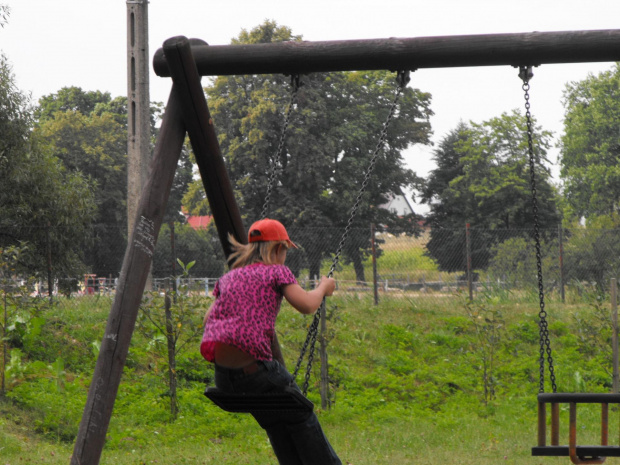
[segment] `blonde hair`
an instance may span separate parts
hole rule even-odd
[[[255,263],[276,264],[275,256],[276,257],[277,248],[281,245],[288,249],[290,245],[285,241],[265,241],[243,244],[238,241],[229,233],[228,238],[234,251],[228,258],[231,270]]]

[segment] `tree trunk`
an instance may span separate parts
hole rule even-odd
[[[6,340],[6,328],[8,316],[7,307],[7,299],[6,282],[3,296],[4,304],[4,317],[2,327],[2,365],[0,371],[0,395],[4,397],[5,391],[5,376],[6,366],[8,362],[8,344]]]
[[[352,258],[354,268],[356,277],[358,284],[365,284],[365,275],[364,268],[361,256],[361,253],[357,252],[353,253]]]
[[[167,341],[168,363],[169,384],[170,398],[170,412],[173,418],[176,419],[178,411],[177,406],[177,382],[176,371],[175,342],[174,331],[171,308],[171,300],[168,294],[166,294],[165,299],[166,336]]]

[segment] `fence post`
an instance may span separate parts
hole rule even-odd
[[[473,301],[473,291],[472,266],[471,254],[470,231],[470,223],[466,223],[466,257],[467,275],[469,298],[470,301]]]
[[[2,338],[1,342],[2,348],[2,357],[0,371],[0,394],[3,395],[5,394],[5,376],[6,367],[8,364],[8,341],[6,337],[6,330],[8,317],[7,302],[7,296],[8,278],[5,277],[3,280],[3,307]]]
[[[561,223],[558,227],[559,249],[559,259],[560,283],[561,299],[562,303],[565,303],[565,285],[564,278],[563,255],[563,228]]]
[[[616,278],[611,278],[611,296],[612,322],[613,329],[612,340],[613,362],[613,393],[619,393],[619,363],[618,340],[618,319],[617,296],[617,282]]]
[[[377,272],[376,256],[375,233],[375,227],[374,223],[371,223],[371,241],[372,255],[373,277],[374,301],[374,305],[378,305],[379,299],[378,291]]]
[[[329,383],[328,364],[327,341],[326,316],[326,304],[324,299],[318,311],[321,312],[320,319],[320,359],[321,363],[320,372],[320,386],[321,408],[326,409],[330,407],[329,400]]]

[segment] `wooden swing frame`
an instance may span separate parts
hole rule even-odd
[[[393,70],[430,68],[507,65],[514,66],[561,63],[608,62],[620,61],[620,30],[541,32],[518,34],[507,34],[320,42],[293,42],[266,44],[219,46],[208,46],[204,41],[179,37],[168,38],[154,56],[153,64],[157,75],[172,77],[173,84],[154,151],[148,180],[142,192],[134,228],[128,242],[114,302],[110,312],[71,459],[71,465],[95,465],[99,463],[144,289],[151,266],[155,246],[186,132],[190,139],[224,253],[227,257],[231,252],[227,237],[231,233],[237,240],[245,241],[246,234],[221,153],[200,80],[201,76],[274,73],[299,74],[316,72],[385,69]]]

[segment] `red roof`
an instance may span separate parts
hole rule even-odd
[[[187,223],[194,229],[206,229],[213,217],[208,215],[206,216],[187,216]]]

